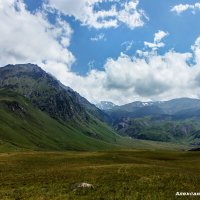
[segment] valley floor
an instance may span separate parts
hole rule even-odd
[[[134,200],[139,199],[143,200],[176,199],[190,199],[190,197],[175,197],[176,192],[200,192],[200,152],[168,151],[127,150],[127,151],[91,152],[68,152],[64,153],[52,152],[5,153],[0,153],[0,199],[4,200],[9,199],[19,199],[46,200],[55,199],[59,200],[68,199],[76,200],[80,199],[87,200]],[[87,182],[91,184],[95,187],[92,189],[83,189],[77,188],[77,183]]]

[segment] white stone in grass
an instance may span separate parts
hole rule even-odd
[[[86,183],[82,182],[84,183],[81,183],[77,184],[77,188],[87,188],[94,189],[94,186],[92,184]]]

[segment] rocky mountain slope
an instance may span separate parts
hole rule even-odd
[[[107,115],[96,107],[70,88],[66,87],[50,75],[37,66],[30,64],[25,65],[9,65],[0,69],[0,105],[1,111],[0,138],[1,142],[16,146],[27,148],[28,143],[29,145],[36,149],[48,148],[49,149],[100,149],[106,147],[110,148],[110,147],[118,145],[116,141],[121,138],[113,130],[104,123]]]
[[[107,101],[101,101],[100,103],[96,104],[96,108],[97,107],[102,110],[108,110],[112,109],[118,105],[115,105],[114,103]]]
[[[116,106],[109,102],[104,102],[104,112],[72,89],[64,85],[36,65],[30,64],[24,65],[10,65],[0,68],[0,147],[15,149],[54,150],[91,150],[106,149],[136,146],[145,147],[158,145],[155,143],[149,143],[149,141],[157,141],[196,146],[200,145],[200,139],[199,135],[200,129],[199,115],[200,105],[200,101],[196,99],[189,99],[185,98],[162,102],[135,102],[121,106]],[[129,139],[131,136],[134,140]],[[129,136],[125,138],[121,136]]]
[[[194,145],[200,145],[199,133],[200,129],[200,99],[181,98],[179,99],[174,99],[169,101],[151,102],[135,102],[121,106],[115,107],[111,109],[106,111],[108,115],[112,118],[112,126],[122,135],[126,135],[134,138],[148,140],[169,142],[186,143]]]

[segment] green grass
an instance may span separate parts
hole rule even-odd
[[[199,119],[196,118],[183,120],[161,119],[155,119],[149,116],[147,117],[131,119],[129,123],[130,123],[128,127],[124,128],[122,128],[119,131],[121,135],[126,135],[139,139],[155,141],[169,142],[183,144],[188,145],[196,143],[197,144],[199,143],[198,132],[200,129],[200,123]]]
[[[76,200],[80,199],[87,200],[136,200],[185,199],[195,199],[191,198],[174,197],[176,192],[200,192],[200,152],[156,151],[134,150],[136,151],[121,151],[99,152],[75,152],[57,153],[53,152],[47,153],[40,152],[18,153],[6,153],[0,154],[0,199],[39,200],[37,199],[46,200],[55,199],[59,200],[68,199]],[[94,189],[80,189],[74,190],[76,183],[87,182],[94,185]]]
[[[3,152],[9,150],[23,149],[28,150],[28,149],[33,150],[93,150],[110,149],[115,148],[120,145],[115,141],[120,138],[114,131],[105,124],[101,122],[96,119],[91,118],[89,122],[72,121],[64,123],[65,122],[61,123],[54,119],[48,116],[47,114],[32,106],[30,102],[21,96],[11,92],[6,91],[4,92],[0,91],[0,152]],[[23,109],[23,111],[19,109],[12,110],[8,108],[8,104],[12,103],[17,102]]]
[[[27,100],[23,97],[15,93],[4,90],[0,92],[0,152],[36,150],[56,151],[71,150],[107,150],[124,148],[155,149],[185,149],[189,147],[177,144],[157,142],[134,140],[127,137],[127,138],[122,137],[115,133],[113,129],[108,126],[97,119],[90,117],[90,122],[73,121],[66,123],[61,123],[50,117],[45,113],[36,108]],[[12,103],[17,102],[24,110],[16,109],[15,110],[9,109],[8,104]]]

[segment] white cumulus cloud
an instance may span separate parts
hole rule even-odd
[[[77,20],[78,20],[84,25],[98,29],[103,28],[109,28],[114,27],[114,28],[118,27],[121,23],[127,25],[131,29],[138,27],[144,26],[144,21],[148,18],[145,13],[142,9],[138,9],[139,0],[129,0],[125,2],[122,2],[118,0],[61,0],[48,0],[50,7],[54,8],[67,15],[72,16]],[[106,9],[101,6],[101,3],[110,3],[110,8]]]
[[[180,14],[188,10],[192,11],[192,13],[194,13],[199,10],[200,10],[200,3],[196,3],[194,4],[182,4],[176,5],[170,10],[173,12],[177,12],[175,13]]]
[[[161,41],[162,39],[168,35],[168,32],[165,32],[161,30],[159,30],[156,34],[155,32],[154,41],[156,43],[157,43]]]
[[[103,70],[91,69],[86,76],[82,76],[75,73],[70,70],[70,66],[76,60],[68,49],[73,32],[68,23],[57,16],[55,24],[51,24],[47,18],[45,12],[41,11],[34,13],[30,13],[26,8],[22,0],[7,0],[5,1],[0,1],[0,25],[1,29],[0,34],[0,65],[3,66],[10,63],[22,63],[31,62],[39,65],[48,72],[52,74],[64,84],[71,87],[92,102],[97,102],[103,100],[112,101],[117,104],[122,104],[137,100],[161,100],[182,97],[200,97],[200,38],[199,36],[191,47],[191,52],[181,53],[171,50],[162,55],[158,55],[156,50],[160,44],[167,33],[160,31],[155,34],[153,44],[157,45],[157,47],[153,47],[144,51],[138,50],[138,54],[130,56],[122,53],[116,58],[108,58],[105,63]]]
[[[144,44],[145,46],[150,48],[154,50],[158,50],[157,49],[165,46],[166,45],[162,42],[161,42],[163,38],[167,36],[167,35],[170,33],[159,30],[156,34],[155,32],[154,38],[154,42],[146,42],[145,40]]]
[[[129,56],[123,53],[116,59],[108,58],[104,66],[104,70],[101,71],[93,69],[85,76],[81,76],[66,70],[64,65],[55,69],[56,63],[52,63],[52,68],[46,68],[65,84],[70,86],[92,102],[97,102],[101,100],[108,100],[117,104],[121,104],[131,102],[137,100],[149,101],[150,100],[165,100],[180,97],[187,97],[198,98],[200,94],[200,37],[198,37],[191,49],[192,49],[192,52],[181,53],[171,50],[162,55],[158,55],[156,51],[149,51],[141,53],[141,57],[135,56]],[[193,59],[195,64],[191,65],[189,61]]]
[[[63,63],[67,66],[70,67],[75,60],[75,59],[71,52],[67,48],[70,44],[70,39],[73,31],[72,30],[67,22],[63,21],[58,17],[54,25],[50,24],[47,19],[45,13],[39,11],[33,14],[27,11],[26,7],[22,0],[4,0],[0,2],[0,25],[1,29],[0,34],[0,65],[2,66],[6,64],[31,62],[39,64],[46,61],[51,61]]]

